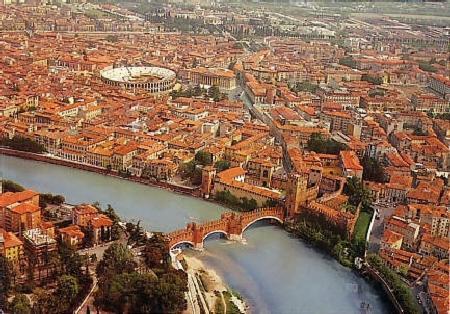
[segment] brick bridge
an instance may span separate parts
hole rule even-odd
[[[276,207],[277,208],[263,208],[250,212],[240,214],[233,212],[226,212],[222,214],[220,219],[199,224],[195,223],[189,223],[185,229],[178,230],[167,234],[167,237],[169,241],[169,248],[172,249],[176,246],[182,244],[189,244],[199,249],[203,248],[203,242],[210,234],[217,233],[221,233],[225,235],[228,240],[241,240],[243,232],[251,225],[256,222],[263,219],[271,219],[276,220],[281,223],[283,223],[285,218],[285,209]]]

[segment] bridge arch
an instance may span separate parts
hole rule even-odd
[[[213,230],[207,233],[203,236],[202,241],[203,243],[207,238],[208,236],[213,234],[215,233],[224,234],[227,239],[229,236],[228,232],[227,232],[223,230]]]
[[[191,241],[186,240],[182,240],[175,243],[176,244],[171,245],[170,250],[172,250],[179,245],[184,244],[188,244],[193,247],[195,247],[195,244]]]
[[[272,219],[277,221],[281,224],[285,223],[284,222],[281,218],[274,216],[262,216],[264,217],[259,217],[253,220],[248,223],[242,229],[241,235],[242,234],[243,234],[245,230],[253,224],[257,222],[258,221],[268,219]]]

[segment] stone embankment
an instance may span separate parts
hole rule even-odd
[[[42,162],[73,168],[97,173],[103,175],[105,175],[131,181],[150,186],[157,187],[179,193],[197,197],[199,196],[199,189],[181,186],[154,179],[146,179],[134,176],[129,176],[125,177],[121,176],[115,171],[82,163],[78,163],[55,157],[49,155],[39,154],[28,152],[14,150],[4,147],[0,147],[0,154],[31,160]]]

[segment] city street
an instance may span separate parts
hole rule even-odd
[[[111,242],[104,244],[95,246],[91,248],[86,249],[78,250],[78,253],[81,255],[86,255],[86,254],[90,256],[90,255],[95,254],[97,257],[97,261],[101,260],[105,251],[113,242]]]
[[[375,220],[369,240],[369,244],[368,249],[369,252],[376,252],[380,249],[380,244],[384,229],[384,220],[391,216],[394,211],[394,207],[390,204],[385,204],[379,203],[381,204],[374,204],[372,207],[378,212],[379,218]]]
[[[423,283],[419,281],[414,285],[413,289],[413,293],[424,312],[425,313],[434,313],[433,308],[433,306],[431,300],[425,290]]]

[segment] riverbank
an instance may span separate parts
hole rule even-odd
[[[406,313],[397,299],[393,291],[381,276],[366,263],[361,263],[365,257],[367,252],[365,242],[363,244],[359,241],[367,241],[375,213],[369,213],[361,211],[360,214],[363,217],[358,217],[358,221],[361,224],[356,228],[353,241],[341,240],[340,238],[334,239],[337,235],[328,230],[323,234],[324,230],[311,228],[298,221],[296,226],[286,225],[285,230],[300,240],[306,243],[316,250],[320,251],[339,262],[343,266],[353,270],[355,274],[366,280],[370,283],[378,283],[380,292],[385,294],[389,300],[393,311],[400,313]],[[345,243],[349,243],[347,247],[344,246]],[[357,247],[362,245],[363,248]],[[357,258],[360,261],[356,262]],[[359,248],[359,255],[357,251]],[[363,307],[363,303],[360,305]]]
[[[208,267],[199,259],[193,255],[188,253],[180,253],[177,257],[180,261],[188,275],[188,283],[189,288],[188,299],[188,307],[187,313],[212,313],[220,314],[249,313],[248,307],[245,301],[233,291],[227,287],[223,279],[217,273],[214,269]]]
[[[380,314],[390,312],[386,304],[387,299],[361,278],[331,259],[297,239],[291,238],[281,227],[260,222],[253,228],[247,229],[244,236],[248,244],[232,243],[223,239],[212,239],[206,243],[205,253],[196,256],[209,267],[215,269],[228,285],[241,293],[254,313],[292,313],[301,308],[306,313],[352,313],[359,314],[360,302],[371,303],[372,314]],[[47,163],[6,156],[2,156],[1,161],[3,176],[36,190],[65,195],[68,202],[75,204],[84,202],[105,204],[111,204],[120,216],[135,222],[141,221],[141,225],[148,230],[159,230],[167,232],[185,227],[187,223],[194,220],[205,221],[217,219],[227,209],[220,206],[214,206],[197,197],[190,197],[162,189],[156,189],[124,180],[116,180],[111,177],[67,167],[60,167]],[[327,302],[322,301],[322,295],[327,295]],[[319,284],[327,281],[327,285]]]
[[[222,203],[210,198],[202,198],[201,196],[199,187],[188,187],[154,179],[146,179],[130,175],[131,176],[120,176],[117,172],[103,168],[81,163],[70,161],[56,157],[40,154],[28,152],[20,151],[0,146],[0,155],[15,157],[22,159],[36,161],[81,170],[95,173],[101,175],[138,183],[143,185],[161,189],[195,198],[197,198],[207,202],[221,206],[240,213],[241,211],[226,204]]]
[[[183,258],[188,266],[186,271],[190,278],[189,288],[191,296],[194,300],[188,301],[190,313],[247,313],[246,304],[237,297],[228,289],[220,276],[212,269],[206,267],[198,258],[184,256]],[[18,151],[2,147],[0,147],[0,154],[14,157],[57,165],[95,173],[98,174],[126,180],[148,186],[160,188],[168,191],[182,194],[196,198],[201,198],[196,194],[194,189],[190,189],[164,182],[143,179],[131,176],[125,177],[119,175],[106,169],[84,164],[69,161],[45,155],[28,152]],[[215,203],[212,199],[207,201]]]
[[[4,147],[0,147],[0,154],[19,158],[29,160],[44,162],[61,166],[97,173],[98,174],[126,180],[146,185],[167,190],[174,192],[196,197],[199,197],[197,188],[192,186],[192,188],[169,183],[169,182],[160,181],[155,179],[146,179],[130,175],[131,176],[121,176],[117,172],[100,167],[71,161],[53,156],[28,152],[16,150]]]

